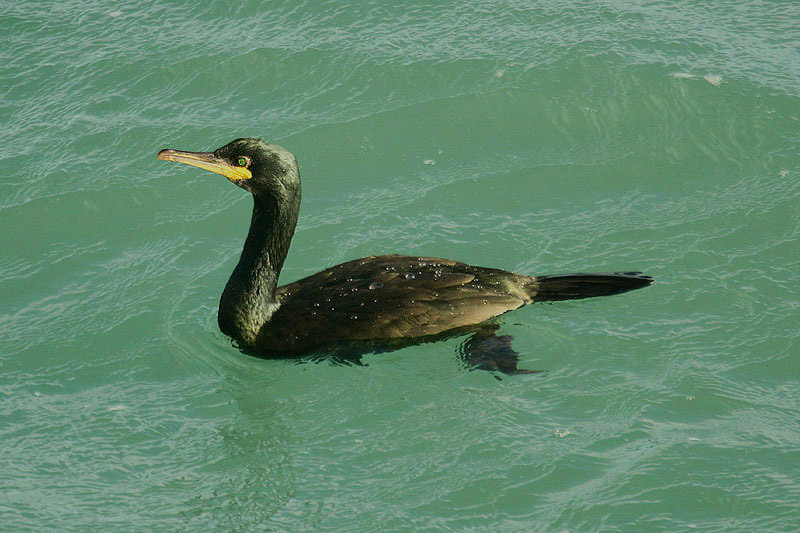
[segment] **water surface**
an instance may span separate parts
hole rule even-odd
[[[4,2],[0,22],[0,511],[8,530],[408,531],[413,530],[546,531],[792,531],[800,521],[799,269],[800,141],[800,9],[795,2],[649,2],[633,5],[596,0],[581,2],[241,2],[231,6],[70,0],[32,4]],[[281,280],[287,283],[341,261],[380,252],[438,256],[528,273],[642,269],[658,280],[652,288],[610,298],[532,306],[504,316],[502,332],[513,335],[524,366],[549,372],[502,378],[464,368],[456,355],[461,338],[365,357],[365,366],[257,360],[240,354],[215,326],[218,297],[235,263],[249,223],[250,198],[217,175],[155,161],[159,148],[213,149],[239,136],[262,136],[291,150],[299,158],[305,193],[298,228]]]

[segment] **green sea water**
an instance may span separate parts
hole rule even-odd
[[[252,1],[217,3],[65,0],[0,4],[0,530],[23,531],[797,531],[800,521],[800,7],[796,1],[644,1]],[[457,355],[463,337],[365,357],[363,366],[251,358],[239,352],[216,328],[216,305],[248,230],[251,199],[220,176],[154,159],[160,148],[210,150],[241,136],[262,136],[291,150],[299,159],[304,191],[298,228],[280,281],[287,283],[347,259],[383,253],[438,256],[531,274],[641,269],[658,280],[651,288],[613,297],[530,306],[503,316],[501,332],[513,336],[524,367],[546,373],[503,377],[466,368]]]

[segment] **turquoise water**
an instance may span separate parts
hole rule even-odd
[[[793,531],[800,522],[800,150],[800,5],[792,1],[552,2],[246,2],[208,6],[189,2],[2,2],[0,13],[0,468],[0,518],[8,531],[409,531]],[[159,149],[211,150],[239,136],[263,136],[297,154],[305,187],[300,222],[281,280],[287,283],[341,261],[376,253],[440,256],[528,273],[642,269],[658,280],[651,288],[609,298],[530,306],[504,316],[502,332],[513,335],[524,366],[547,373],[503,377],[464,368],[456,355],[463,337],[365,357],[365,366],[255,359],[240,354],[216,328],[216,306],[249,225],[250,198],[220,176],[155,160]]]

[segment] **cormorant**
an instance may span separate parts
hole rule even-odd
[[[494,336],[497,325],[486,321],[531,302],[575,299],[615,294],[651,285],[653,278],[634,272],[528,276],[497,269],[478,267],[447,259],[393,255],[371,256],[346,262],[279,288],[278,279],[295,230],[301,198],[301,188],[297,160],[288,150],[260,139],[239,138],[212,152],[190,152],[166,149],[159,152],[158,159],[183,163],[221,174],[253,195],[254,204],[251,225],[240,258],[222,294],[218,314],[219,328],[246,352],[267,357],[300,355],[343,346],[361,346],[362,351],[393,348],[469,331],[474,335],[464,346],[470,358],[479,360],[478,366],[513,373],[518,372],[509,336]]]

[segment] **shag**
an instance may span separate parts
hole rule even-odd
[[[575,299],[617,294],[651,285],[653,279],[638,272],[630,272],[529,276],[492,268],[478,267],[447,259],[396,255],[371,256],[346,262],[279,288],[278,279],[296,226],[301,198],[300,176],[295,156],[283,148],[255,138],[239,138],[212,152],[191,152],[168,149],[159,152],[158,159],[183,163],[220,174],[252,194],[254,202],[251,225],[240,258],[222,294],[218,314],[220,331],[233,338],[245,352],[268,358],[309,354],[344,346],[372,350],[384,350],[463,333],[474,334],[464,345],[470,359],[479,361],[476,366],[511,373],[524,371],[516,369],[516,353],[510,348],[510,337],[493,335],[498,326],[489,319],[533,302]]]

